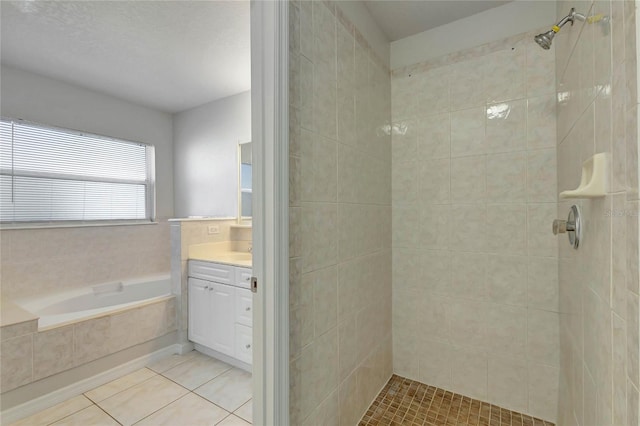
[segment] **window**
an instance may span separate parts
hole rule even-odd
[[[120,140],[35,124],[22,121],[2,118],[0,122],[0,220],[3,224],[10,223],[36,222],[41,223],[108,221],[152,221],[154,217],[154,148],[150,145]]]

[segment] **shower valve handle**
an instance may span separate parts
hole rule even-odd
[[[568,231],[574,231],[576,230],[576,226],[575,222],[568,222],[565,220],[559,219],[557,219],[553,221],[553,235],[563,234]]]
[[[570,209],[567,220],[556,219],[553,222],[552,228],[554,236],[562,233],[566,233],[568,237],[570,245],[575,249],[578,249],[582,235],[582,228],[580,210],[577,205],[573,205]]]
[[[556,235],[560,233],[565,233],[566,231],[566,220],[556,219],[553,222],[553,234]]]
[[[565,233],[568,231],[575,231],[575,222],[568,222],[564,220],[557,219],[553,221],[553,231],[554,235],[556,235],[560,233]]]

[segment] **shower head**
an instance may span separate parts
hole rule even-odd
[[[552,41],[554,37],[567,22],[570,22],[572,26],[575,19],[583,21],[588,20],[585,16],[575,11],[575,8],[572,8],[569,14],[560,20],[557,24],[553,26],[551,30],[537,35],[534,38],[537,44],[541,46],[544,50],[549,50],[552,44]]]
[[[547,31],[547,32],[539,34],[534,37],[535,42],[543,48],[543,49],[548,50],[550,49],[552,42],[553,39],[556,33],[555,31],[551,30]]]

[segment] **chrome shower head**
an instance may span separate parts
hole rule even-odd
[[[577,19],[581,21],[586,21],[587,19],[584,15],[576,12],[574,7],[572,8],[569,14],[563,18],[555,25],[549,31],[536,35],[534,39],[544,50],[549,50],[552,44],[552,41],[554,37],[560,30],[565,24],[569,23],[574,24],[574,20]]]
[[[552,44],[552,41],[556,33],[555,31],[551,30],[550,29],[549,31],[539,34],[534,37],[535,42],[539,45],[545,50],[549,50]]]

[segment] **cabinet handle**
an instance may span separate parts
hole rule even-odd
[[[213,287],[211,287],[210,286],[209,291],[213,291]]]
[[[247,310],[247,312],[251,310],[251,308],[250,307],[246,307],[245,310],[246,312]]]
[[[205,290],[209,289],[209,286],[205,286],[204,289]]]
[[[246,344],[245,347],[246,349],[250,349],[251,348],[251,344]]]
[[[249,276],[245,278],[245,281],[250,281],[251,277]]]

